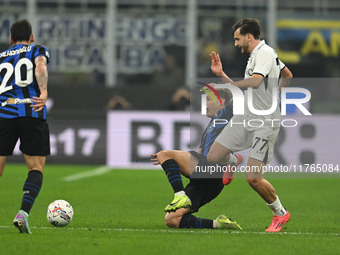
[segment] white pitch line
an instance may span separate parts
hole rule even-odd
[[[101,175],[106,173],[110,171],[111,171],[112,168],[106,166],[102,166],[102,167],[97,168],[89,171],[83,172],[76,174],[68,176],[63,178],[63,180],[67,182],[81,180],[79,179],[89,178],[95,176]]]
[[[210,234],[214,232],[214,230],[197,230],[171,229],[141,229],[107,228],[83,228],[85,227],[78,228],[70,227],[66,227],[62,229],[73,230],[83,230],[90,231],[94,230],[101,231],[107,231],[130,232],[143,232],[166,233],[183,233],[204,234]],[[218,230],[214,233],[237,234],[246,234],[269,235],[293,235],[324,236],[339,236],[340,238],[340,233],[325,233],[303,232],[277,232],[277,233],[250,231],[242,231],[224,230],[222,231]],[[49,227],[31,227],[29,228],[36,229],[59,229],[61,228]],[[5,229],[14,228],[13,226],[0,226],[0,229]]]
[[[107,166],[101,166],[101,167],[91,170],[83,172],[68,176],[63,178],[64,179],[62,180],[67,182],[79,180],[85,178],[89,178],[95,176],[101,175],[106,173],[110,171],[117,170],[131,171],[132,170],[139,170],[137,169],[133,169],[119,168],[115,168]],[[146,169],[144,165],[144,169],[141,165],[141,168],[139,169],[142,169],[146,171],[150,171],[161,170],[161,168]]]

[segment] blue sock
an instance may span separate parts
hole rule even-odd
[[[33,170],[29,171],[28,176],[23,187],[23,191],[24,195],[23,195],[21,207],[20,209],[24,211],[25,211],[28,215],[33,205],[35,200],[38,195],[42,185],[43,176],[41,172],[37,170]]]
[[[213,220],[201,218],[195,216],[190,214],[186,214],[182,216],[179,226],[179,228],[199,228],[197,229],[207,228],[212,229],[213,227]]]
[[[162,163],[162,165],[161,165],[169,181],[169,182],[173,189],[175,193],[180,191],[184,190],[183,184],[180,171],[180,168],[176,161],[172,159],[169,159]]]

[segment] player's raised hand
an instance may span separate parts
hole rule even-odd
[[[222,64],[220,60],[219,54],[215,53],[217,52],[212,51],[210,55],[211,61],[211,70],[216,76],[220,76],[219,77],[223,75],[223,71]]]
[[[151,157],[154,157],[149,160],[155,163],[152,164],[154,165],[159,165],[160,164],[157,157],[157,154],[151,154]]]

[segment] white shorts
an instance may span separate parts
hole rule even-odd
[[[217,142],[228,149],[234,152],[245,150],[251,148],[250,157],[256,159],[265,163],[269,163],[272,159],[276,138],[279,132],[279,127],[266,126],[258,127],[250,129],[246,127],[244,127],[242,123],[245,117],[239,115],[235,115],[231,120],[225,127],[216,139]],[[234,122],[240,124],[231,124]]]

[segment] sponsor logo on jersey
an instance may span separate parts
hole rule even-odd
[[[8,104],[28,104],[32,103],[31,99],[29,98],[20,99],[18,98],[8,98],[8,100],[1,103],[1,106],[6,106]]]

